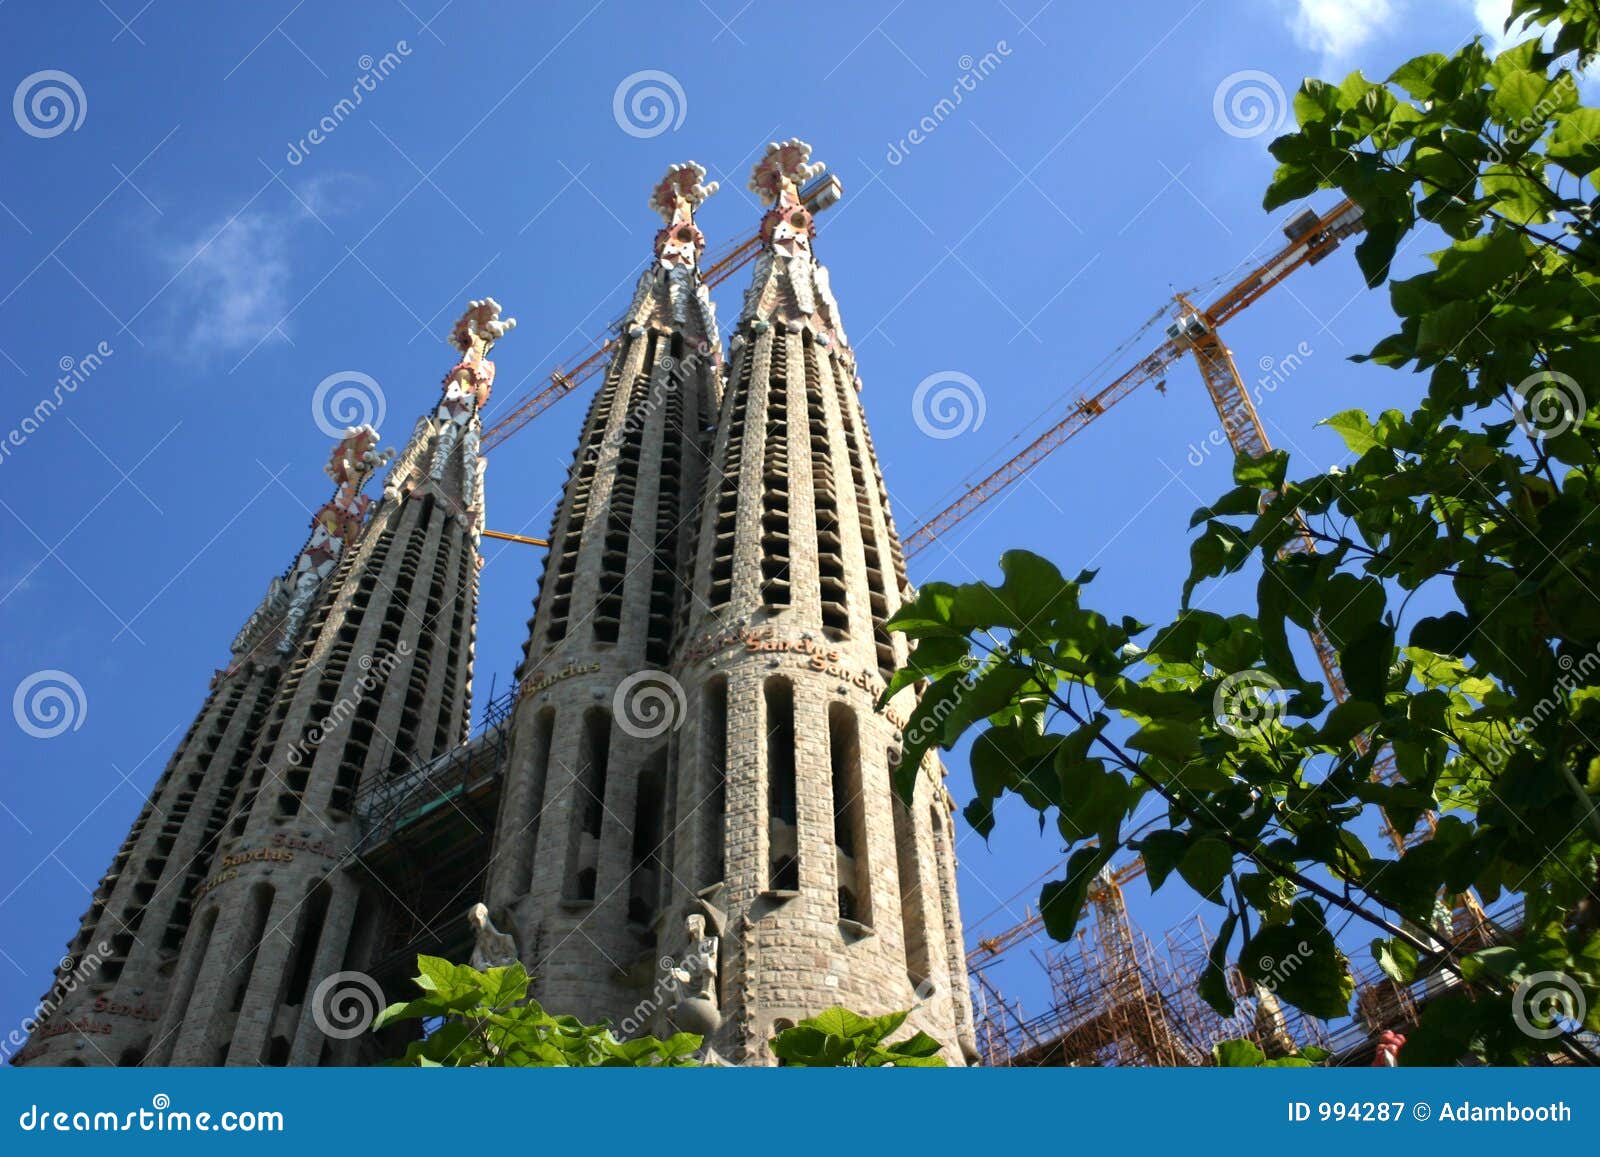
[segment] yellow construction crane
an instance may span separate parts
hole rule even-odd
[[[1065,417],[904,539],[905,554],[910,558],[1026,474],[1030,469],[1144,383],[1164,380],[1168,368],[1187,353],[1193,353],[1234,450],[1260,456],[1270,449],[1257,414],[1230,352],[1220,339],[1220,326],[1247,308],[1301,266],[1317,263],[1347,238],[1365,229],[1360,208],[1347,198],[1322,217],[1308,208],[1283,229],[1290,242],[1226,291],[1206,310],[1198,310],[1182,295],[1177,296],[1181,314],[1167,329],[1166,340],[1129,370],[1094,395],[1079,399]]]
[[[1255,407],[1220,328],[1304,265],[1315,264],[1365,227],[1359,206],[1346,198],[1322,216],[1308,208],[1283,227],[1288,243],[1221,294],[1208,308],[1200,309],[1184,294],[1177,295],[1178,316],[1168,327],[1162,344],[1096,394],[1079,400],[1066,416],[905,539],[904,552],[909,558],[1010,486],[1056,449],[1144,383],[1164,380],[1169,367],[1189,353],[1194,356],[1234,453],[1264,457],[1272,449]],[[1338,664],[1336,648],[1319,628],[1308,633],[1336,703],[1346,701],[1348,692]],[[1413,836],[1400,832],[1383,816],[1383,832],[1398,852],[1433,833],[1436,818],[1430,813]],[[1381,754],[1373,773],[1386,783],[1396,778],[1392,753]],[[1300,530],[1287,550],[1313,552],[1315,543],[1302,520]]]

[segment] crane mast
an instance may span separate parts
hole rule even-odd
[[[1167,330],[1167,339],[1132,368],[1091,397],[1080,398],[1067,415],[1028,446],[906,537],[903,550],[911,557],[1027,473],[1035,465],[1140,386],[1162,377],[1169,366],[1189,351],[1195,355],[1226,430],[1255,431],[1263,448],[1266,439],[1247,393],[1217,333],[1218,326],[1254,303],[1301,266],[1319,262],[1345,239],[1365,229],[1359,207],[1347,198],[1321,217],[1308,208],[1283,229],[1290,242],[1226,290],[1208,309],[1199,312],[1180,295],[1182,314]]]

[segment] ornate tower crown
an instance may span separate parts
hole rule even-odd
[[[486,403],[490,394],[495,370],[494,363],[486,358],[495,342],[514,329],[517,323],[514,318],[500,319],[501,307],[493,298],[470,301],[467,309],[453,327],[448,341],[464,355],[445,377],[446,401],[457,400],[462,404],[480,408]]]
[[[693,160],[671,165],[666,174],[653,190],[649,202],[651,208],[661,215],[666,224],[657,234],[655,240],[655,254],[662,267],[669,268],[680,266],[695,267],[704,248],[705,238],[693,221],[694,211],[719,189],[718,182],[702,183],[707,170]]]
[[[765,156],[753,167],[749,188],[771,207],[762,220],[760,234],[765,247],[789,258],[809,251],[811,238],[815,235],[813,216],[801,199],[800,188],[806,182],[823,173],[826,167],[820,163],[808,163],[812,146],[796,137],[780,143],[769,143]]]

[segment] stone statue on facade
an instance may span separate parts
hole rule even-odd
[[[468,920],[474,931],[474,946],[469,962],[470,966],[479,970],[508,966],[518,961],[519,953],[513,936],[498,929],[490,919],[487,906],[479,901],[468,910]]]
[[[672,1019],[680,1030],[709,1036],[721,1026],[722,1020],[717,993],[719,938],[707,932],[706,916],[694,912],[685,918],[685,948],[679,959],[670,968],[670,977],[680,988],[680,995],[672,1010]]]

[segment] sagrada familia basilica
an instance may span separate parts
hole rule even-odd
[[[710,1062],[768,1065],[772,1033],[835,1004],[872,1014],[904,1009],[956,1065],[975,1056],[948,793],[931,757],[909,807],[889,787],[915,690],[877,704],[908,644],[885,626],[911,590],[861,399],[863,386],[826,268],[815,259],[813,213],[840,193],[802,141],[770,145],[750,180],[765,205],[753,275],[726,343],[700,266],[705,244],[694,214],[716,188],[698,164],[673,165],[649,199],[664,220],[582,424],[512,691],[472,713],[471,696],[485,483],[482,414],[496,376],[489,352],[515,326],[493,299],[471,302],[449,336],[460,356],[398,454],[370,427],[350,428],[328,459],[334,489],[289,568],[271,582],[94,894],[19,1065],[343,1065],[373,1063],[404,1050],[403,1029],[369,1030],[375,1008],[409,996],[419,952],[484,966],[523,962],[543,1007],[630,1033],[700,1032]]]

